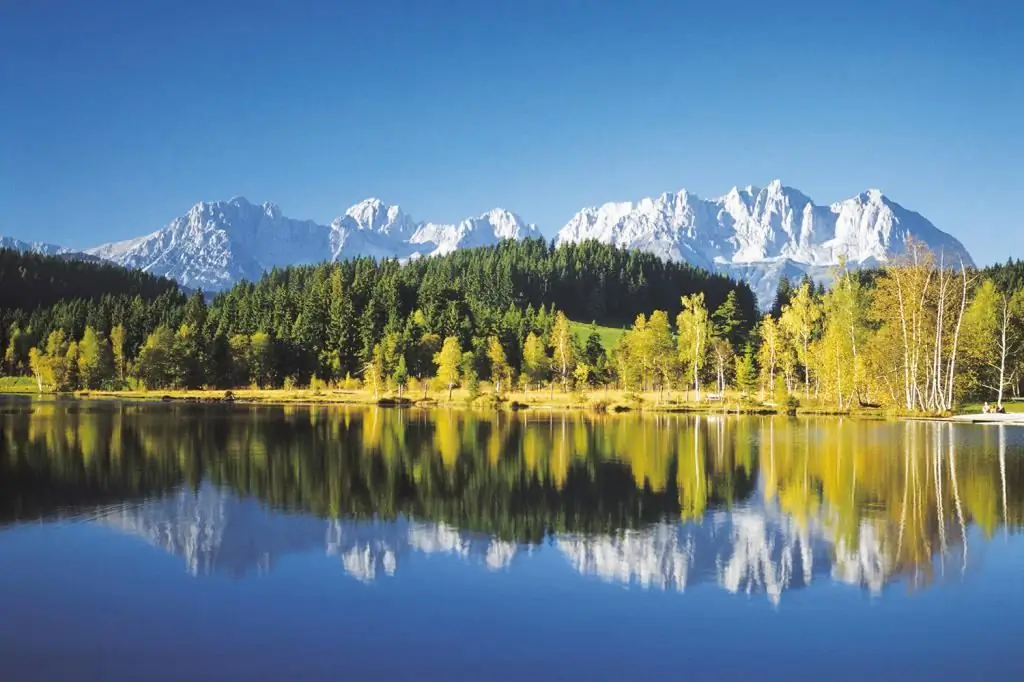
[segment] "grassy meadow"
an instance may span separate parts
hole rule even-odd
[[[609,352],[616,346],[620,338],[625,334],[627,330],[623,328],[617,328],[598,325],[594,328],[599,336],[603,347]],[[591,333],[593,325],[588,323],[576,322],[569,322],[572,332],[581,344],[585,344],[587,339]]]

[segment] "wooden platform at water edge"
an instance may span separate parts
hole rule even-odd
[[[982,413],[973,414],[957,415],[949,418],[949,421],[964,423],[981,424],[992,424],[1003,425],[1024,426],[1024,413],[986,414]]]

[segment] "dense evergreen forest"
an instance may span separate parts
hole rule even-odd
[[[556,248],[540,240],[528,240],[419,260],[406,264],[362,258],[344,262],[273,270],[256,283],[241,283],[208,303],[199,292],[188,297],[165,281],[121,270],[122,279],[108,284],[104,295],[98,286],[82,289],[84,296],[69,299],[59,274],[65,270],[105,273],[116,268],[35,257],[19,262],[13,254],[7,269],[27,272],[41,292],[1,309],[5,372],[35,375],[40,385],[60,390],[118,385],[136,380],[151,388],[326,383],[354,377],[383,380],[434,376],[445,339],[450,353],[457,346],[460,383],[468,371],[477,377],[492,378],[495,353],[501,353],[502,373],[522,375],[524,358],[540,346],[546,354],[557,321],[571,319],[623,326],[654,306],[679,313],[682,296],[700,294],[715,308],[726,304],[739,327],[748,332],[757,315],[753,294],[746,285],[684,264],[666,263],[651,255],[590,242]],[[568,354],[588,358],[595,369],[608,364],[599,343],[588,350],[563,334],[561,375],[568,382]],[[32,305],[59,299],[54,305]],[[50,291],[47,281],[59,282]]]
[[[94,301],[112,295],[131,297],[137,296],[146,301],[177,290],[177,285],[170,280],[150,275],[139,270],[130,270],[96,260],[80,260],[73,257],[47,256],[0,248],[0,312],[17,310],[30,311],[71,299]]]

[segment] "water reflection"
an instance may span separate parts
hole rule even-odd
[[[785,591],[837,580],[877,593],[897,579],[916,589],[970,570],[978,546],[1020,527],[1024,516],[1022,431],[924,422],[891,423],[828,419],[731,418],[695,416],[617,417],[307,408],[33,402],[7,404],[0,417],[0,521],[84,517],[134,535],[183,558],[190,573],[240,576],[268,571],[285,554],[314,551],[333,557],[345,573],[365,582],[396,575],[410,553],[456,556],[491,570],[511,570],[534,551],[559,553],[574,570],[607,581],[682,592],[697,584],[715,584],[732,593],[758,593],[777,603]]]

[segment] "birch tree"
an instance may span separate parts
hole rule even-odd
[[[810,396],[810,344],[822,315],[821,309],[818,303],[814,298],[812,287],[809,282],[804,282],[793,297],[789,305],[783,307],[780,324],[788,333],[794,344],[798,359],[803,366],[804,370],[805,398]]]
[[[677,343],[680,361],[689,373],[694,388],[696,401],[700,401],[700,374],[706,362],[707,350],[711,333],[711,323],[703,293],[682,297],[682,310],[677,317],[678,338]]]
[[[559,311],[556,315],[552,329],[550,345],[553,351],[554,363],[561,380],[563,392],[566,391],[575,359],[574,355],[573,340],[570,322],[563,312]]]

